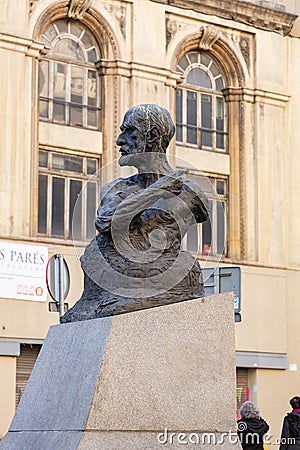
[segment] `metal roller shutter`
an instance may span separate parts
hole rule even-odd
[[[40,350],[42,345],[30,344],[20,344],[20,355],[17,359],[16,368],[16,408],[18,405],[25,388]]]

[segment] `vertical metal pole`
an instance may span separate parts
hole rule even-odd
[[[220,293],[219,286],[219,269],[218,267],[214,269],[214,294],[218,294]]]
[[[63,261],[64,259],[62,254],[58,254],[59,264],[59,269],[58,273],[59,277],[59,317],[62,317],[64,314],[64,268]]]

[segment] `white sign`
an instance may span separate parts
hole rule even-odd
[[[46,269],[48,258],[48,247],[23,244],[18,244],[6,242],[0,242],[0,297],[5,298],[10,298],[24,300],[43,301],[47,301],[46,273]]]

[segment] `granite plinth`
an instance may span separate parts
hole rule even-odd
[[[8,433],[0,445],[0,450],[59,450],[126,449],[130,450],[143,449],[195,447],[194,443],[183,444],[178,441],[178,433],[186,433],[186,440],[193,433],[200,435],[205,432],[215,433],[217,437],[236,429],[235,356],[233,298],[232,294],[216,295],[110,317],[57,325],[50,329]],[[226,437],[221,447],[228,449],[237,445]],[[166,430],[168,434],[167,442],[161,443],[157,437]],[[213,445],[200,442],[198,446],[205,448]],[[170,442],[172,432],[177,433]]]

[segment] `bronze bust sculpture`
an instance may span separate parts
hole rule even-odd
[[[171,116],[167,110],[155,104],[143,104],[132,108],[126,113],[121,128],[121,132],[116,142],[120,149],[121,156],[118,163],[122,166],[135,166],[139,173],[127,178],[119,178],[104,186],[101,192],[101,201],[95,224],[98,234],[87,247],[81,259],[82,268],[84,272],[84,291],[78,302],[60,319],[62,323],[108,316],[200,297],[204,295],[200,264],[187,252],[181,249],[182,239],[192,225],[208,220],[207,199],[198,184],[184,178],[185,170],[173,170],[167,160],[166,151],[175,129]]]

